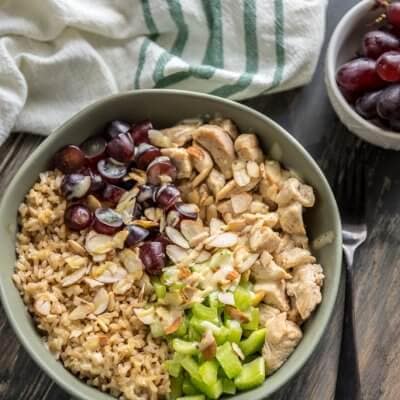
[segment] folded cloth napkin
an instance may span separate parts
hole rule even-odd
[[[110,94],[134,89],[151,88],[176,88],[205,92],[238,100],[270,92],[292,88],[309,82],[315,68],[324,34],[326,0],[27,0],[0,0],[0,145],[12,130],[24,131],[46,135],[76,112],[95,100]]]

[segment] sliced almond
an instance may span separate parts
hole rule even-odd
[[[207,242],[207,246],[211,247],[222,248],[227,248],[232,247],[236,245],[238,241],[238,237],[235,233],[231,232],[224,232],[226,233],[219,234],[209,239],[212,239],[208,241]]]
[[[196,263],[202,263],[210,259],[211,257],[211,253],[207,252],[209,251],[202,250],[195,260]]]
[[[180,325],[181,325],[182,319],[180,316],[179,318],[175,319],[173,323],[164,329],[164,333],[167,335],[169,335],[175,332],[179,329]]]
[[[152,129],[151,128],[148,132],[149,139],[151,144],[154,146],[164,148],[168,148],[173,146],[171,139],[166,135],[164,135],[161,131]]]
[[[133,280],[131,276],[128,275],[120,281],[113,284],[113,292],[118,295],[123,295],[129,290],[130,290],[133,284]]]
[[[63,279],[61,282],[62,287],[66,287],[76,283],[86,274],[88,268],[84,267],[82,268],[81,268],[63,278]]]
[[[241,323],[248,323],[250,320],[248,316],[238,309],[232,306],[225,306],[224,310],[225,310],[228,315],[233,319],[234,319],[238,321]]]
[[[94,288],[99,287],[104,285],[103,283],[91,278],[87,277],[86,276],[83,280],[90,288]]]
[[[239,232],[243,230],[247,225],[248,227],[246,220],[242,218],[235,218],[237,219],[232,219],[226,226],[226,230],[228,231]]]
[[[73,321],[82,319],[86,318],[88,314],[92,313],[94,311],[94,307],[93,304],[82,304],[78,306],[69,314],[69,319]]]
[[[86,256],[87,253],[86,252],[85,248],[80,244],[76,241],[71,239],[67,241],[69,247],[72,252],[81,256]]]
[[[103,283],[114,283],[119,281],[122,279],[127,275],[127,271],[123,268],[111,262],[106,262],[107,267],[106,268],[103,273],[96,277],[96,281],[97,280]]]
[[[166,221],[167,225],[174,227],[175,227],[179,224],[180,220],[181,220],[180,215],[177,211],[173,210],[172,210],[167,213]]]
[[[217,218],[212,218],[209,225],[210,231],[210,235],[215,235],[223,232],[225,228],[225,225],[223,221]]]
[[[90,194],[87,197],[87,204],[89,208],[93,211],[94,211],[97,209],[102,207],[102,205],[101,203],[94,195]]]
[[[164,229],[169,239],[174,243],[179,246],[183,248],[187,249],[191,248],[188,242],[178,230],[172,227],[168,226]]]
[[[156,208],[152,207],[149,207],[144,210],[144,214],[148,220],[156,222],[157,220],[156,212]]]
[[[190,243],[196,236],[200,234],[204,231],[204,227],[202,221],[200,220],[193,221],[191,220],[183,220],[180,225],[180,229],[185,239]]]
[[[207,330],[200,341],[199,348],[203,356],[206,360],[210,360],[214,358],[216,354],[217,344],[216,346],[216,341],[213,334],[211,330]]]
[[[148,220],[144,220],[140,219],[141,220],[134,220],[132,223],[136,225],[140,226],[146,229],[150,228],[154,228],[159,226],[158,222],[156,222]]]
[[[232,208],[234,213],[236,214],[240,214],[248,210],[252,201],[252,196],[248,193],[242,193],[240,194],[236,194],[231,197]]]
[[[113,249],[113,237],[111,236],[96,233],[95,231],[90,231],[86,237],[85,243],[85,247],[87,251],[91,254],[105,254]]]
[[[135,307],[134,312],[137,317],[143,324],[148,325],[149,325],[156,321],[155,312],[154,307],[150,307],[146,309],[142,308],[136,308]]]
[[[85,267],[88,265],[88,261],[90,261],[85,257],[84,257],[77,255],[73,255],[65,258],[65,261],[68,266],[72,269],[76,270],[77,269]]]
[[[103,288],[100,288],[97,292],[93,300],[94,308],[94,314],[98,315],[103,313],[107,309],[109,302],[109,296],[107,290]]]
[[[42,315],[45,316],[49,315],[51,308],[51,304],[49,300],[38,298],[34,303],[34,307],[37,312]]]
[[[134,279],[139,279],[142,277],[144,268],[143,264],[137,252],[136,252],[131,249],[123,249],[119,254],[119,256],[124,266],[129,273],[132,274]]]
[[[167,245],[166,248],[166,252],[167,256],[171,259],[171,261],[175,263],[179,263],[184,260],[187,254],[187,250],[186,250],[179,246],[175,245]]]
[[[234,342],[232,342],[232,349],[239,358],[239,359],[243,361],[245,358],[245,356],[242,351],[238,344]]]

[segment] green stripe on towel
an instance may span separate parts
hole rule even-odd
[[[223,97],[229,97],[247,88],[251,83],[255,74],[258,69],[258,52],[256,16],[256,7],[255,0],[248,0],[244,2],[244,22],[246,57],[246,70],[240,77],[236,83],[223,86],[212,91],[211,94]]]

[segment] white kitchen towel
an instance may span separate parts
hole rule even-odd
[[[205,92],[238,100],[303,85],[309,81],[315,68],[324,34],[326,0],[0,0],[0,145],[12,131],[24,131],[46,135],[75,113],[93,101],[110,94],[141,88],[176,88]]]

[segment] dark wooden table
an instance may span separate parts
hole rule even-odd
[[[364,400],[391,400],[400,399],[400,239],[400,154],[371,147],[372,155],[368,170],[369,174],[367,203],[369,236],[367,241],[356,256],[355,275],[357,335]],[[311,84],[303,88],[280,94],[248,100],[246,104],[273,118],[295,136],[308,149],[331,181],[334,174],[338,154],[347,146],[353,143],[354,137],[341,125],[329,104],[323,82],[323,73],[325,50],[324,46],[317,71]],[[62,400],[70,398],[39,369],[18,342],[0,307],[0,399],[15,400]],[[271,398],[274,400],[333,400],[337,369],[343,307],[343,284],[335,312],[324,337],[313,356],[299,375],[288,385]],[[38,146],[42,138],[26,134],[14,134],[0,149],[0,195],[5,188],[15,172],[34,148]],[[345,11],[355,4],[357,0],[331,0],[328,10],[327,40]]]

